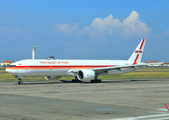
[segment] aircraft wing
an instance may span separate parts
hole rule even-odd
[[[131,68],[142,67],[146,65],[146,63],[138,63],[140,64],[132,65],[123,65],[112,67],[106,67],[96,68],[92,68],[92,70],[97,71],[106,71],[115,69],[126,68]]]
[[[90,69],[97,72],[98,70],[98,72],[102,72],[110,70],[117,69],[119,70],[121,68],[131,68],[142,67],[146,65],[146,63],[138,63],[140,64],[130,65],[121,65],[113,67],[108,67],[94,68]],[[73,69],[68,72],[71,72],[76,73],[80,70],[82,69]]]

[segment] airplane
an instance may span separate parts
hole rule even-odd
[[[34,76],[45,76],[46,80],[56,80],[60,78],[62,76],[73,76],[76,78],[71,80],[73,81],[71,82],[88,82],[95,83],[102,82],[102,80],[98,79],[98,76],[107,74],[112,75],[122,74],[130,72],[135,70],[140,66],[145,66],[146,64],[147,63],[142,63],[141,60],[146,40],[147,39],[142,39],[138,46],[136,48],[133,53],[128,60],[80,60],[60,59],[49,60],[43,59],[30,59],[22,60],[15,62],[11,64],[6,68],[6,72],[7,72],[13,75],[19,79],[18,84],[23,84],[21,77]]]

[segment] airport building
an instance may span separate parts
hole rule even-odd
[[[13,64],[13,62],[9,60],[5,60],[7,61],[2,61],[4,62],[0,63],[0,66],[4,67],[9,66],[12,62]]]

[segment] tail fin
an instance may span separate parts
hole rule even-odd
[[[141,60],[144,48],[146,39],[142,39],[141,41],[133,53],[128,60],[129,61],[133,62],[133,66],[134,65],[140,62]]]

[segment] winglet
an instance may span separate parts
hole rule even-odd
[[[147,39],[142,39],[141,41],[133,53],[128,60],[129,61],[133,62],[133,66],[134,65],[140,62],[142,57],[143,52],[146,40]]]

